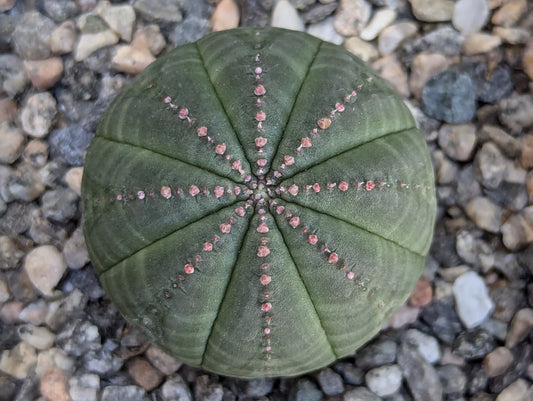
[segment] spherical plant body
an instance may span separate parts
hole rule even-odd
[[[360,60],[339,47],[302,33],[278,29],[240,29],[211,34],[196,42],[179,47],[152,64],[118,95],[102,118],[87,155],[82,187],[85,236],[91,260],[109,297],[129,322],[142,328],[156,344],[183,362],[225,375],[239,377],[292,376],[316,369],[354,352],[380,329],[392,312],[404,302],[420,276],[431,241],[436,209],[433,172],[425,142],[404,102]]]

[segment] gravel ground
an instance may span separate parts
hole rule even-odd
[[[533,4],[523,0],[221,0],[136,0],[126,1],[66,0],[0,0],[0,400],[98,401],[191,400],[397,401],[464,400],[527,401],[533,399],[533,41]],[[104,294],[90,264],[81,231],[80,186],[85,152],[100,116],[116,93],[136,74],[161,54],[212,31],[240,26],[272,25],[305,31],[341,45],[366,61],[398,90],[412,110],[431,150],[436,175],[439,206],[434,242],[424,274],[408,302],[370,344],[329,367],[301,377],[286,379],[237,380],[214,375],[179,363],[149,343],[140,332],[126,324]]]

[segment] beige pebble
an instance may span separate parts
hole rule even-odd
[[[5,303],[2,306],[0,310],[0,320],[8,325],[12,325],[19,321],[18,317],[24,306],[22,302],[14,300],[16,301],[9,301]]]
[[[405,40],[415,35],[418,29],[416,24],[409,22],[401,22],[394,24],[387,27],[379,34],[378,41],[378,49],[382,55],[386,55],[391,53],[395,51],[400,44]]]
[[[134,35],[132,42],[132,46],[136,48],[146,48],[155,56],[157,55],[165,48],[166,44],[164,36],[161,34],[160,29],[158,25],[153,24],[151,25],[145,26],[137,30]]]
[[[39,350],[45,350],[51,348],[55,340],[55,335],[49,330],[45,327],[33,326],[35,325],[27,324],[18,327],[18,333],[21,339],[29,344],[35,348]]]
[[[525,308],[518,311],[513,318],[511,322],[509,330],[507,334],[505,343],[506,347],[511,348],[522,341],[529,335],[533,333],[533,309],[529,308]]]
[[[50,38],[50,45],[52,53],[58,55],[68,54],[73,51],[77,40],[77,32],[75,24],[72,20],[67,20],[60,25],[52,31]]]
[[[401,95],[406,98],[409,97],[410,92],[409,91],[407,74],[402,67],[401,63],[397,59],[396,55],[391,54],[375,61],[372,65],[373,69],[379,73],[381,77],[388,81],[397,91]]]
[[[384,8],[377,11],[374,16],[366,27],[361,31],[360,38],[367,41],[370,41],[376,38],[382,30],[391,24],[396,18],[396,13],[393,9]]]
[[[505,42],[511,44],[523,44],[527,43],[529,38],[530,38],[531,34],[527,29],[517,28],[510,28],[495,26],[493,29],[493,33],[499,37]]]
[[[372,8],[370,4],[365,0],[340,0],[339,6],[334,17],[334,27],[339,34],[345,36],[358,36],[370,19]]]
[[[527,0],[511,0],[504,3],[502,7],[497,10],[493,15],[491,21],[493,24],[502,26],[506,27],[510,27],[514,25],[524,14],[527,8]]]
[[[420,98],[421,96],[423,87],[427,80],[441,72],[445,71],[450,66],[450,59],[444,55],[439,53],[418,53],[413,59],[409,84],[410,89],[415,97]]]
[[[290,2],[286,0],[279,0],[275,5],[272,12],[271,22],[271,26],[276,27],[299,31],[303,31],[305,27],[304,23],[294,6]]]
[[[25,60],[24,63],[25,72],[35,88],[39,90],[45,90],[54,86],[62,75],[63,71],[63,60],[59,57],[54,57],[44,60]]]
[[[42,377],[48,372],[53,369],[57,369],[68,372],[73,370],[76,364],[76,359],[67,355],[62,349],[55,347],[39,352],[37,359],[37,363],[35,367],[35,373],[38,377]]]
[[[496,401],[531,401],[533,394],[527,383],[524,379],[518,379],[505,388],[496,398]]]
[[[43,245],[33,249],[28,253],[25,260],[24,267],[32,284],[41,292],[45,295],[52,295],[55,287],[63,276],[67,266],[62,254],[53,245]]]
[[[4,350],[0,357],[0,371],[1,371],[17,379],[22,379],[26,378],[36,364],[37,358],[36,350],[30,345],[22,341],[13,348],[9,350]]]
[[[522,62],[524,70],[530,79],[531,80],[533,80],[533,39],[532,37],[529,41],[523,54]]]
[[[11,127],[8,123],[0,123],[0,163],[9,164],[13,163],[18,159],[22,152],[24,145],[25,138],[23,134],[19,129],[15,127]]]
[[[156,60],[147,48],[138,48],[128,45],[118,46],[116,53],[111,61],[111,67],[116,70],[134,75],[138,74],[146,68],[151,63]]]
[[[48,91],[31,95],[27,100],[20,114],[20,120],[22,129],[29,135],[38,139],[47,135],[52,125],[55,116],[57,112],[57,103],[53,96]]]
[[[354,36],[345,40],[344,45],[345,49],[356,56],[367,62],[373,60],[377,58],[379,54],[377,50],[374,45],[363,40],[356,36]]]
[[[503,242],[507,249],[513,251],[518,250],[533,241],[533,206],[529,206],[520,212],[510,216],[501,227],[502,237]]]
[[[77,44],[75,51],[75,61],[82,61],[95,51],[103,47],[116,44],[119,40],[119,36],[114,32],[110,28],[106,30],[94,33],[85,33],[81,35]]]
[[[28,163],[34,167],[39,168],[45,166],[48,159],[48,144],[44,141],[37,139],[35,139],[28,142],[24,150],[23,155],[24,160]]]
[[[9,10],[15,5],[16,1],[17,0],[0,0],[0,12],[8,11]]]
[[[83,167],[74,167],[70,169],[69,169],[65,175],[65,181],[70,188],[76,193],[81,196],[81,185],[83,173]]]
[[[418,20],[426,22],[435,22],[450,21],[452,18],[455,5],[455,1],[445,0],[408,0],[411,4],[413,13]]]
[[[0,123],[8,122],[9,123],[14,121],[17,111],[17,106],[15,102],[11,99],[7,98],[3,98],[1,99],[0,100]]]
[[[485,356],[482,363],[482,367],[484,371],[488,377],[494,377],[499,376],[505,373],[511,365],[513,361],[513,355],[510,350],[504,347],[499,347],[494,350]]]
[[[70,399],[68,392],[67,386],[69,378],[66,373],[58,369],[52,369],[45,374],[41,379],[40,388],[40,394],[50,400],[57,401],[69,401]]]
[[[495,35],[490,34],[486,33],[475,33],[466,38],[465,42],[463,44],[463,50],[464,54],[469,55],[474,55],[486,53],[498,47],[502,42],[501,38]]]
[[[158,347],[152,345],[148,349],[145,354],[150,363],[154,366],[160,371],[166,375],[170,375],[177,371],[183,364],[174,358],[166,353]]]
[[[149,391],[155,388],[160,384],[163,379],[162,374],[156,369],[146,360],[138,357],[133,359],[128,366],[128,372],[135,382],[146,390]]]
[[[211,23],[212,31],[220,31],[234,28],[238,27],[239,23],[240,16],[240,12],[238,7],[234,0],[222,0],[217,6],[211,18]]]

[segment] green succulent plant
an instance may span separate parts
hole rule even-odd
[[[144,329],[156,344],[182,361],[224,375],[240,377],[292,376],[316,369],[352,353],[376,334],[393,311],[405,301],[420,276],[431,241],[436,210],[433,172],[426,145],[402,99],[360,60],[339,47],[302,33],[278,29],[255,29],[242,28],[208,35],[197,42],[178,47],[151,65],[117,96],[103,117],[87,155],[82,187],[85,236],[91,260],[109,297],[129,322]]]

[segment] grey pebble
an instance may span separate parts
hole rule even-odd
[[[445,365],[437,367],[437,371],[441,381],[443,389],[444,394],[448,395],[448,397],[453,396],[455,399],[460,396],[464,395],[465,390],[468,379],[460,367],[453,365]]]
[[[315,24],[324,20],[330,15],[338,8],[338,4],[334,2],[327,4],[321,4],[319,3],[301,13],[302,18],[306,24]],[[311,4],[315,2],[313,1]]]
[[[86,371],[97,374],[101,377],[106,377],[117,373],[122,368],[124,361],[119,357],[114,354],[117,345],[111,341],[107,341],[99,351],[90,351],[83,355],[82,359],[83,367]]]
[[[469,75],[451,70],[446,70],[429,79],[425,84],[422,90],[422,99],[426,113],[432,117],[450,123],[462,123],[469,122],[474,116],[477,106],[475,92],[475,87]]]
[[[341,394],[344,390],[343,382],[341,376],[330,368],[325,368],[320,371],[317,377],[320,386],[323,392],[328,396],[332,396]]]
[[[222,385],[218,383],[211,382],[209,376],[204,375],[197,377],[195,384],[195,388],[194,393],[196,401],[222,401],[224,393]]]
[[[16,26],[17,21],[17,17],[4,13],[0,13],[0,52],[8,52],[11,47],[11,37],[12,33]]]
[[[31,227],[32,221],[32,211],[37,209],[34,204],[17,202],[11,202],[7,205],[7,209],[0,219],[0,233],[13,237],[26,231]]]
[[[396,361],[397,345],[393,340],[379,340],[378,341],[371,343],[357,352],[355,356],[355,362],[356,366],[363,369],[367,369],[379,366],[393,363]]]
[[[89,267],[72,271],[71,271],[66,280],[61,287],[62,291],[69,292],[73,290],[71,289],[77,288],[91,300],[96,300],[104,296],[104,292],[100,284],[93,268],[90,265]]]
[[[354,389],[346,392],[343,397],[343,401],[381,401],[382,399],[371,391],[364,387],[358,387]]]
[[[44,0],[44,5],[43,3],[44,10],[48,16],[57,22],[61,22],[76,15],[78,12],[78,6],[74,0]]]
[[[418,353],[414,347],[403,341],[399,350],[398,359],[398,363],[402,370],[405,379],[415,401],[442,401],[442,386],[438,374],[433,366],[422,357]]]
[[[54,222],[65,223],[76,215],[78,196],[75,192],[68,188],[58,187],[57,189],[46,191],[41,198],[41,206],[44,217]]]
[[[450,301],[436,300],[422,310],[421,316],[422,320],[426,322],[435,336],[445,343],[451,344],[462,330],[462,326],[458,316],[454,309],[453,305]]]
[[[496,145],[491,142],[486,142],[477,153],[475,157],[474,163],[476,175],[479,177],[479,180],[483,186],[490,189],[494,189],[498,188],[507,175],[507,166],[506,159]]]
[[[511,77],[511,73],[510,68],[505,65],[501,64],[489,70],[486,63],[479,63],[472,68],[470,74],[476,87],[476,93],[478,100],[487,103],[495,104],[512,93],[514,87]]]
[[[496,346],[494,338],[486,331],[480,328],[477,328],[470,331],[460,333],[455,340],[451,351],[456,355],[469,360],[479,359],[493,350]]]
[[[239,0],[238,2],[241,7],[241,22],[242,26],[253,26],[264,27],[268,25],[270,19],[270,15],[272,8],[275,3],[275,0]]]
[[[512,135],[517,135],[523,131],[523,129],[533,125],[533,96],[526,94],[513,94],[513,95],[502,100],[498,105],[500,109],[499,118],[503,124],[509,128]]]
[[[77,166],[82,165],[84,160],[86,151],[94,135],[93,133],[86,131],[80,124],[72,124],[54,131],[50,136],[50,153],[53,158],[58,158],[72,166]]]
[[[98,327],[86,320],[77,319],[67,322],[66,325],[56,337],[56,344],[68,354],[72,356],[78,357],[90,351],[96,351],[101,349],[101,339]]]
[[[14,54],[0,54],[0,88],[11,97],[21,93],[28,82],[28,79],[24,69],[22,60]]]
[[[134,4],[135,10],[148,21],[153,22],[157,22],[165,24],[174,23],[181,21],[183,17],[178,5],[178,2],[171,0],[137,0]]]
[[[323,400],[323,394],[318,388],[315,383],[306,378],[300,378],[293,387],[289,399],[291,401],[319,401]]]
[[[186,19],[182,23],[177,24],[170,34],[169,39],[173,46],[177,46],[196,41],[207,34],[210,30],[210,24],[209,20],[200,17],[192,16]]]
[[[102,392],[101,401],[150,401],[144,389],[138,386],[133,385],[123,386],[116,386],[112,385],[104,388]]]
[[[51,33],[56,27],[54,22],[49,18],[41,14],[37,11],[31,11],[24,14],[17,24],[11,36],[15,52],[21,57],[25,59],[46,59],[50,54],[50,46],[49,41]]]

